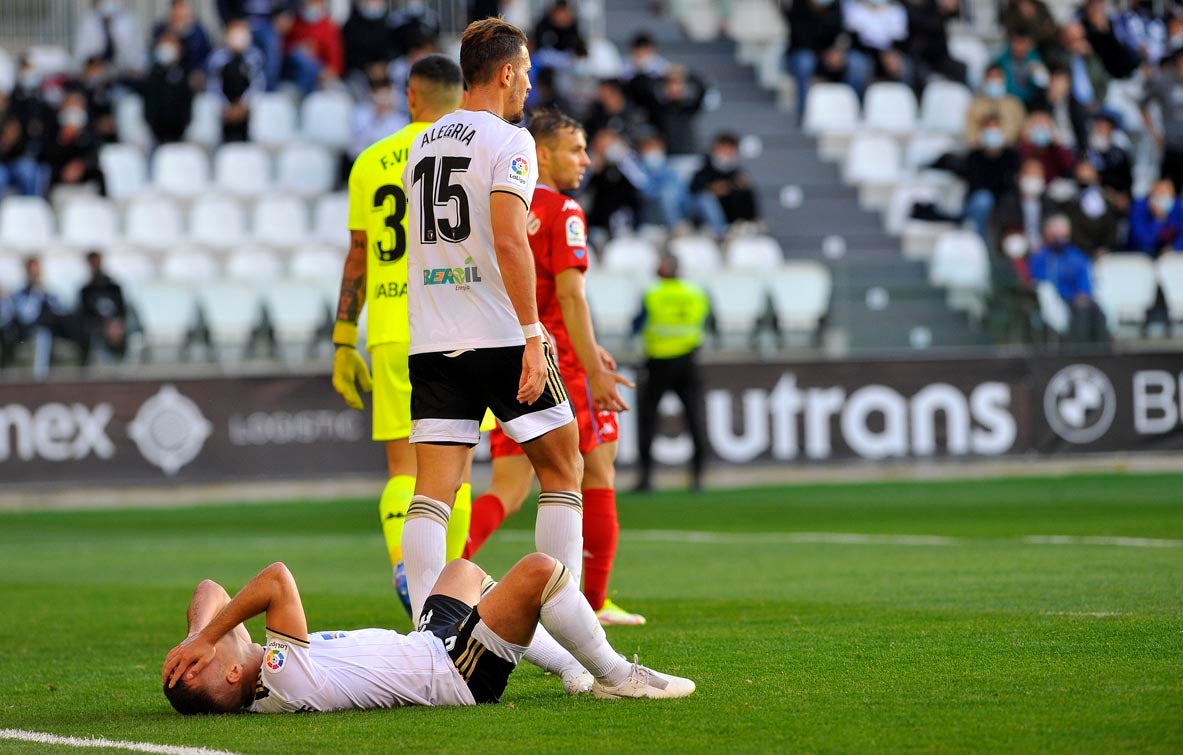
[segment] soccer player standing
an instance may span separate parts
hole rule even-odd
[[[435,122],[412,146],[403,182],[408,194],[408,214],[411,413],[418,475],[401,542],[415,616],[445,563],[445,534],[450,514],[449,501],[463,474],[469,449],[479,441],[479,424],[488,406],[508,435],[522,445],[542,485],[536,527],[536,548],[564,563],[577,581],[582,567],[582,465],[575,422],[557,366],[545,346],[536,302],[534,267],[527,234],[527,214],[537,179],[535,143],[528,131],[512,124],[521,119],[530,84],[527,39],[522,30],[497,18],[471,23],[462,39],[460,61],[468,92],[464,108]]]
[[[356,410],[364,408],[356,385],[369,391],[371,380],[364,361],[356,349],[358,334],[357,322],[363,302],[367,302],[367,348],[371,354],[374,371],[373,440],[385,442],[389,479],[380,501],[380,516],[397,586],[401,583],[403,523],[415,487],[416,461],[408,440],[411,433],[410,384],[408,373],[409,326],[407,304],[407,194],[402,180],[411,144],[437,119],[459,108],[464,93],[460,67],[446,56],[435,54],[420,59],[411,67],[406,95],[413,122],[359,154],[349,178],[349,227],[352,241],[345,264],[333,340],[337,346],[332,385]],[[448,533],[448,558],[458,558],[465,542],[471,499],[471,488],[466,482],[457,491]]]
[[[584,593],[602,624],[643,625],[645,617],[625,611],[607,599],[607,588],[619,534],[615,496],[614,464],[617,447],[618,425],[615,412],[628,409],[617,390],[617,384],[632,385],[616,373],[614,359],[597,344],[584,291],[584,275],[589,265],[585,215],[577,202],[559,192],[578,188],[588,165],[586,134],[579,122],[555,110],[533,113],[529,128],[536,142],[539,176],[528,219],[529,242],[534,256],[537,284],[537,301],[542,323],[555,338],[559,368],[576,417],[584,466],[583,485]],[[494,477],[489,492],[473,501],[472,522],[464,557],[473,556],[506,516],[519,510],[532,482],[532,470],[520,446],[497,427],[490,436]]]

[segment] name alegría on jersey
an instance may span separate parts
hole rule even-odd
[[[434,127],[424,132],[421,138],[421,146],[426,146],[440,139],[453,139],[461,142],[470,147],[477,132],[476,129],[465,123],[453,123],[448,125]]]

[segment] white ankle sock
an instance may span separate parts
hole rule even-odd
[[[568,569],[577,589],[580,583],[583,557],[583,546],[582,495],[578,492],[551,492],[540,493],[536,522],[536,549],[557,559]]]
[[[575,581],[566,573],[559,574],[556,569],[556,576],[544,594],[540,617],[540,621],[558,643],[569,651],[580,664],[599,680],[608,685],[617,685],[627,678],[631,667],[608,643],[604,631]]]
[[[446,504],[423,496],[414,496],[408,508],[402,538],[402,550],[413,613],[413,622],[416,626],[424,603],[445,565],[447,523],[451,511]]]
[[[564,672],[574,668],[583,668],[578,660],[558,643],[555,639],[543,626],[539,625],[536,629],[533,638],[524,655],[525,660],[552,674],[560,675]]]

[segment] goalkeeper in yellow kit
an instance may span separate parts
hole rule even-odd
[[[411,428],[408,350],[410,340],[407,301],[406,217],[407,203],[402,177],[412,142],[438,119],[460,107],[463,96],[463,79],[459,65],[443,55],[433,54],[418,60],[409,71],[406,102],[413,121],[401,130],[371,145],[356,159],[349,177],[349,226],[351,240],[343,274],[333,338],[336,347],[332,384],[351,408],[364,409],[358,389],[371,390],[371,378],[365,362],[357,350],[359,313],[367,301],[367,346],[373,364],[373,440],[385,442],[389,479],[380,501],[380,516],[399,595],[410,612],[402,568],[401,539],[406,512],[415,489],[416,457],[408,442]],[[457,491],[447,532],[447,559],[460,557],[467,534],[471,508],[471,488],[467,482]]]

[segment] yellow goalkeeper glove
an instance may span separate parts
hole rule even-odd
[[[333,331],[333,343],[337,346],[334,358],[332,381],[333,387],[344,399],[348,406],[358,410],[363,410],[364,406],[357,387],[366,392],[371,392],[372,380],[367,366],[363,358],[356,349],[357,337],[357,324],[338,320]]]

